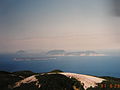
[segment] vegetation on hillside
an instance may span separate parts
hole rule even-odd
[[[76,79],[72,77],[68,77],[64,75],[63,75],[59,73],[64,71],[58,70],[53,70],[53,71],[46,73],[35,73],[30,71],[26,71],[10,72],[0,71],[0,90],[84,90],[83,86],[84,86],[81,82]],[[104,82],[98,84],[97,86],[93,88],[93,87],[88,88],[87,90],[120,90],[120,78],[108,77],[100,77],[106,79],[106,81],[102,81]],[[21,84],[20,87],[17,87],[13,88],[13,87],[15,84],[17,82],[21,80],[22,80],[27,77],[31,76],[34,75],[35,75],[36,79],[38,79],[38,82],[24,83]],[[40,84],[40,88],[39,86]]]

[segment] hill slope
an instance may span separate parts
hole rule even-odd
[[[0,90],[119,90],[120,88],[120,80],[119,78],[107,77],[98,77],[87,75],[72,73],[64,72],[58,71],[60,72],[54,71],[46,73],[35,73],[28,71],[22,71],[20,72],[15,72],[11,73],[7,72],[0,72]]]

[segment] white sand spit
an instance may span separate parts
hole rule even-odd
[[[84,84],[84,88],[85,90],[90,87],[94,87],[97,86],[97,83],[101,83],[101,82],[106,80],[101,78],[100,78],[88,75],[85,75],[73,73],[69,73],[65,72],[66,73],[59,73],[71,78],[72,77],[76,79],[82,83]]]

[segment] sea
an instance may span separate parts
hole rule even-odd
[[[12,72],[19,71],[28,70],[39,73],[52,71],[53,70],[57,70],[55,69],[61,70],[65,72],[69,72],[73,73],[84,74],[96,76],[107,76],[116,77],[120,78],[120,56],[57,56],[50,58],[52,57],[41,58],[40,60],[36,59],[32,60],[15,60],[16,56],[14,55],[5,54],[1,54],[0,57],[0,71],[7,71]],[[47,58],[49,59],[46,59]]]

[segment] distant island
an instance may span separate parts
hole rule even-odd
[[[77,51],[72,52],[63,50],[52,50],[42,53],[44,52],[38,53],[30,53],[23,50],[20,50],[16,52],[15,55],[14,59],[12,60],[17,61],[29,61],[33,60],[37,61],[42,60],[52,60],[56,59],[57,56],[107,56],[105,54],[96,52],[94,51],[81,51],[75,52]]]
[[[70,52],[63,50],[50,50],[52,51],[48,51],[46,54],[49,56],[105,56],[105,54],[94,52],[96,51],[84,51],[74,52]]]
[[[120,78],[108,77],[100,77],[88,75],[78,74],[76,73],[64,72],[60,70],[54,70],[50,72],[40,73],[36,73],[29,71],[22,71],[12,72],[0,71],[0,90],[119,90],[120,88]]]
[[[65,50],[50,50],[43,53],[44,52],[36,53],[37,55],[40,55],[40,56],[107,56],[104,53],[96,52],[96,51],[89,51],[88,49],[87,51],[65,51]],[[16,55],[22,55],[22,56],[29,55],[31,54],[32,55],[33,53],[30,53],[23,50],[20,50],[16,52]],[[35,53],[34,54],[35,54]]]

